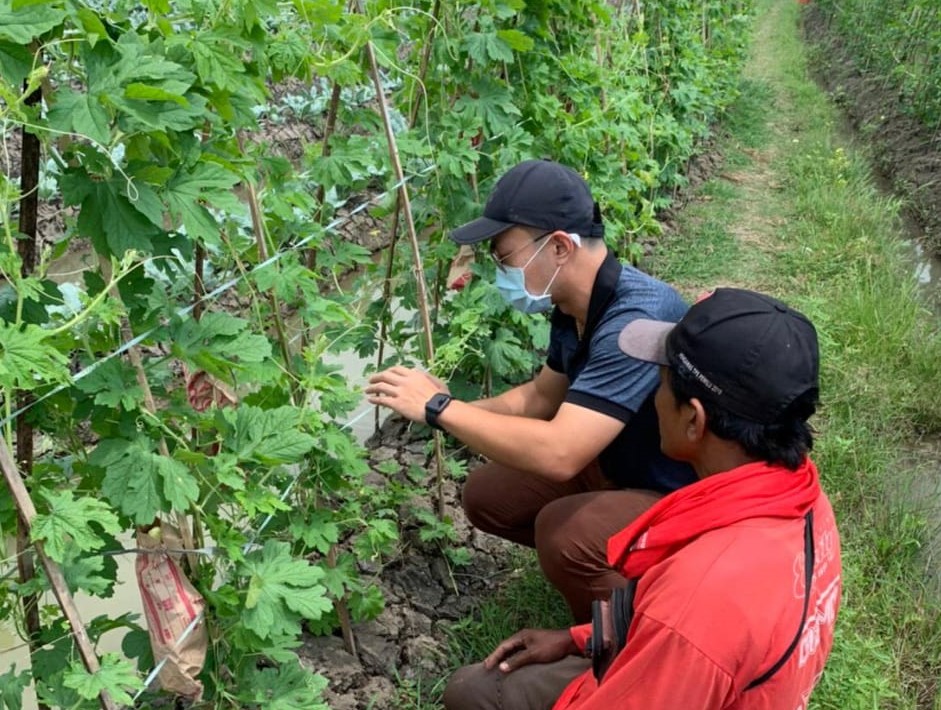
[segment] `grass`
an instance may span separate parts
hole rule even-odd
[[[724,123],[721,147],[726,161],[718,176],[700,187],[692,204],[681,213],[677,232],[661,244],[650,268],[689,296],[718,285],[737,285],[773,293],[808,315],[819,329],[822,359],[822,400],[815,457],[838,516],[843,546],[844,591],[835,647],[810,707],[830,709],[911,708],[941,710],[941,593],[931,582],[925,552],[938,535],[939,515],[936,500],[925,497],[918,442],[941,437],[941,340],[937,317],[920,298],[900,235],[899,204],[876,190],[866,154],[840,134],[838,117],[825,95],[808,77],[805,48],[797,34],[799,5],[791,0],[760,0],[753,53],[738,102]],[[501,598],[485,602],[478,617],[455,628],[454,664],[480,660],[501,639],[525,625],[557,626],[560,604],[534,568],[506,588]]]

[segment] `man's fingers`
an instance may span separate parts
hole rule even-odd
[[[402,375],[391,370],[387,370],[373,375],[369,378],[369,383],[397,383],[402,381]]]
[[[517,633],[500,643],[494,651],[485,659],[484,664],[485,668],[492,669],[505,658],[524,645],[521,633]]]
[[[533,650],[525,648],[521,651],[511,656],[499,664],[499,668],[501,672],[508,673],[513,671],[519,668],[530,664],[535,661]]]
[[[398,387],[394,384],[383,382],[379,382],[366,387],[364,391],[368,395],[374,397],[383,396],[387,397],[396,395],[398,391]]]

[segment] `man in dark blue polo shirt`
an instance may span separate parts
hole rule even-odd
[[[619,261],[604,243],[600,212],[587,185],[576,172],[555,162],[535,160],[516,165],[497,182],[481,217],[455,230],[450,237],[461,245],[488,241],[497,267],[496,286],[511,305],[530,314],[554,307],[547,363],[532,381],[490,399],[467,403],[452,399],[444,383],[415,370],[398,366],[372,376],[367,392],[371,402],[389,407],[408,418],[442,428],[490,460],[469,474],[461,496],[469,520],[479,529],[537,549],[543,571],[566,599],[577,622],[589,619],[592,599],[603,598],[624,579],[606,564],[606,540],[663,495],[696,479],[690,467],[662,456],[652,396],[659,380],[656,365],[625,357],[618,347],[618,336],[626,324],[638,318],[676,322],[686,313],[687,306],[671,287]]]

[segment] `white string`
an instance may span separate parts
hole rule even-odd
[[[249,270],[242,273],[219,286],[195,302],[179,310],[175,315],[179,317],[187,315],[199,305],[220,295],[237,284],[246,277],[280,260],[283,256],[304,246],[317,235],[311,235],[278,252]],[[347,216],[334,220],[323,229],[326,231],[331,231],[351,220],[354,216],[398,189],[410,180],[433,170],[435,166],[431,165],[416,174],[404,177],[387,190],[367,200],[350,212]],[[150,336],[162,326],[155,327],[135,337],[111,353],[101,358],[72,376],[73,383],[87,376],[108,361],[123,354]],[[0,427],[4,427],[36,405],[70,387],[70,383],[58,386],[19,409],[0,421]]]
[[[145,692],[150,685],[157,677],[169,658],[169,652],[154,668],[146,678],[143,686],[134,696],[132,700],[132,705]],[[205,614],[205,610],[201,610],[185,629],[174,643],[170,651],[175,651],[183,642],[203,619]]]

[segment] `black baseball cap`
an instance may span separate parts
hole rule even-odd
[[[699,393],[701,399],[707,400],[740,417],[763,424],[774,423],[794,400],[808,392],[819,388],[819,353],[816,329],[805,316],[772,297],[751,291],[733,288],[719,288],[693,305],[678,324],[639,319],[629,323],[619,335],[619,346],[623,352],[635,358],[668,366]]]
[[[490,195],[484,209],[483,216],[460,227],[450,233],[451,239],[459,244],[473,244],[490,239],[516,225],[525,225],[552,231],[558,230],[577,233],[583,237],[604,237],[604,232],[599,208],[593,199],[588,185],[575,170],[549,160],[527,160],[512,168],[500,178]]]

